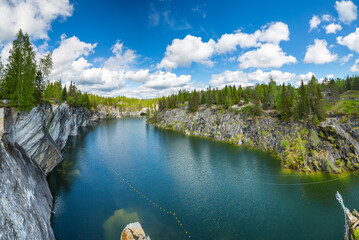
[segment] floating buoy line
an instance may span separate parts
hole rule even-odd
[[[176,215],[175,212],[165,208],[161,206],[146,195],[142,193],[131,184],[125,179],[104,159],[85,148],[67,146],[66,148],[83,150],[87,152],[95,157],[104,163],[116,176],[120,178],[123,183],[124,183],[141,198],[147,201],[151,206],[158,208],[162,212],[173,217],[178,225],[187,236],[191,238],[189,233],[184,227],[182,223]],[[327,183],[337,181],[347,177],[354,174],[358,172],[358,170],[348,174],[344,176],[333,179],[320,181],[305,182],[299,183],[276,183],[257,181],[246,179],[244,180],[246,181],[258,183],[266,185],[285,186],[293,186],[310,185]],[[260,175],[277,176],[291,176],[296,177],[302,175],[280,175],[262,174]]]
[[[99,156],[93,153],[87,149],[86,148],[76,147],[67,146],[66,148],[83,150],[87,152],[103,162],[116,176],[120,178],[123,183],[124,183],[141,198],[148,202],[148,203],[154,207],[158,208],[159,210],[165,214],[172,216],[175,220],[176,222],[182,230],[187,236],[188,238],[192,238],[191,237],[189,233],[184,227],[182,223],[174,211],[172,211],[161,206],[159,204],[152,200],[147,196],[142,193],[131,184],[118,173],[108,162]]]

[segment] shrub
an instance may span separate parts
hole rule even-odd
[[[354,238],[357,240],[359,240],[359,229],[356,229],[354,232]]]
[[[314,147],[318,146],[318,145],[320,142],[320,140],[318,136],[315,131],[311,131],[311,133],[309,139],[312,146]]]

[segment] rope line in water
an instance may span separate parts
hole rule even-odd
[[[141,198],[142,198],[148,202],[152,206],[157,208],[162,212],[171,216],[176,220],[176,222],[183,231],[188,237],[188,238],[192,238],[191,237],[189,233],[184,227],[182,223],[176,215],[175,212],[171,211],[168,209],[162,207],[154,201],[150,199],[150,198],[143,194],[126,180],[106,161],[102,158],[88,150],[86,148],[74,147],[67,146],[67,148],[84,150],[85,151],[92,155],[103,162],[114,174],[120,178],[122,182],[123,182]]]

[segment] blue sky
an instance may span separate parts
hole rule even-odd
[[[343,77],[354,74],[359,70],[359,35],[357,13],[358,1],[333,1],[327,0],[305,1],[235,1],[159,0],[155,1],[137,0],[106,1],[82,0],[77,1],[59,0],[28,0],[10,1],[0,1],[0,48],[2,61],[6,63],[9,48],[16,32],[21,28],[32,36],[32,41],[39,57],[48,51],[53,52],[54,70],[50,77],[51,81],[61,79],[63,83],[75,82],[81,90],[107,96],[123,95],[144,98],[166,95],[181,89],[203,88],[208,86],[221,87],[227,84],[247,86],[268,81],[271,76],[278,82],[295,85],[302,80],[307,81],[314,73],[319,80],[325,77]]]

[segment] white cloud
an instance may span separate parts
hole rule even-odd
[[[309,45],[306,52],[305,57],[303,62],[306,63],[322,64],[332,62],[336,60],[338,58],[337,54],[332,54],[327,47],[327,43],[326,40],[322,40],[316,39],[314,45]]]
[[[150,75],[149,74],[148,80],[145,82],[144,87],[146,87],[156,89],[163,89],[177,87],[182,87],[189,83],[191,80],[191,76],[189,75],[183,75],[177,76],[176,74],[169,72],[168,72],[157,71]]]
[[[350,69],[352,72],[359,72],[359,59],[356,59],[355,63],[354,64]]]
[[[326,26],[325,27],[326,33],[329,34],[331,33],[336,34],[337,32],[342,30],[342,26],[339,24],[332,23]]]
[[[81,90],[88,91],[103,92],[101,93],[111,92],[125,86],[126,78],[135,81],[143,80],[148,70],[126,73],[130,66],[135,60],[137,56],[133,50],[125,48],[121,42],[117,41],[112,48],[113,56],[109,57],[104,63],[102,67],[94,67],[93,64],[88,62],[87,57],[94,52],[94,50],[97,45],[83,42],[75,36],[68,38],[63,34],[61,38],[60,46],[53,51],[53,55],[54,69],[50,76],[50,80],[56,80],[60,79],[64,82],[69,82],[71,81],[77,84]]]
[[[309,72],[305,74],[299,74],[298,77],[297,75],[293,81],[292,79],[292,83],[295,87],[299,87],[301,85],[301,81],[303,81],[304,84],[308,83],[310,79],[311,79],[314,74],[315,77],[315,74],[311,72]]]
[[[329,22],[333,20],[333,17],[332,16],[328,14],[324,14],[323,16],[322,14],[322,21]]]
[[[354,55],[350,53],[350,54],[347,55],[339,59],[340,65],[342,66],[350,60],[353,56]]]
[[[61,78],[65,81],[76,81],[76,75],[82,71],[81,67],[88,66],[87,59],[86,61],[83,57],[80,61],[79,58],[83,56],[86,57],[90,54],[94,52],[94,48],[98,45],[96,43],[94,44],[86,43],[81,41],[75,36],[68,38],[63,34],[61,37],[61,42],[59,47],[53,50],[53,54],[52,59],[53,57],[54,68],[51,75],[51,78],[56,80]]]
[[[51,28],[51,23],[59,17],[65,18],[71,16],[73,11],[73,6],[69,2],[69,0],[22,0],[12,1],[0,0],[0,41],[8,41],[14,38],[14,37],[20,28],[34,39],[48,39],[47,33]]]
[[[9,55],[11,54],[9,53],[12,47],[12,43],[8,42],[10,43],[5,44],[7,45],[1,46],[0,44],[0,50],[2,46],[1,55],[0,53],[2,63],[5,65],[7,64]]]
[[[334,79],[335,75],[334,77],[334,74],[327,74],[326,78],[329,79]]]
[[[112,52],[115,56],[111,56],[106,62],[105,60],[105,67],[112,70],[115,70],[119,68],[128,68],[130,64],[134,63],[136,58],[138,57],[133,50],[125,48],[122,42],[119,41],[118,40],[112,48]]]
[[[340,45],[347,46],[350,50],[355,51],[358,53],[359,53],[359,28],[356,28],[356,31],[344,37],[344,38],[340,36],[341,37],[337,37],[337,41]]]
[[[238,32],[230,34],[223,34],[219,40],[218,41],[215,47],[217,53],[221,54],[229,52],[231,52],[237,49],[237,45],[244,49],[247,48],[260,46],[260,44],[258,40],[260,33],[259,31],[254,32],[256,33],[250,34],[243,33],[239,31]]]
[[[252,86],[258,83],[268,83],[272,77],[279,85],[284,83],[297,85],[297,82],[302,80],[309,81],[313,73],[310,72],[306,74],[301,74],[297,76],[295,73],[284,72],[276,70],[273,70],[268,72],[264,72],[259,69],[253,72],[247,73],[240,71],[230,71],[228,70],[222,73],[218,74],[213,74],[211,79],[209,85],[220,88],[226,85],[234,85],[238,86],[240,85],[243,87]]]
[[[353,21],[357,19],[357,6],[351,1],[347,1],[341,0],[343,1],[336,1],[335,5],[335,9],[337,10],[339,16],[339,20],[343,22],[344,23],[349,24]]]
[[[278,44],[282,41],[289,41],[289,30],[288,25],[282,22],[274,22],[266,25],[262,27],[262,29],[255,32],[251,34],[243,33],[240,30],[235,33],[231,34],[226,34],[222,35],[215,46],[216,52],[220,54],[230,52],[236,50],[239,45],[242,49],[253,47],[259,47],[261,44],[261,42],[267,42],[271,43]]]
[[[211,80],[209,81],[209,85],[220,88],[226,85],[240,85],[244,87],[251,86],[255,84],[250,82],[249,83],[247,74],[242,71],[232,71],[228,70],[224,72],[219,74],[213,74]]]
[[[316,29],[321,22],[320,18],[318,16],[314,15],[313,16],[309,22],[310,27],[309,31],[313,31],[311,30]]]
[[[131,80],[135,82],[144,83],[148,79],[149,75],[149,70],[147,69],[141,69],[135,72],[133,71],[127,71],[125,75],[125,78],[129,80]]]
[[[117,41],[112,48],[113,56],[102,60],[103,64],[101,67],[95,67],[87,59],[90,54],[93,54],[96,44],[86,43],[75,37],[67,38],[64,34],[61,39],[60,46],[53,51],[54,70],[50,76],[50,80],[56,80],[60,79],[67,84],[71,81],[75,83],[82,91],[91,92],[105,96],[115,96],[119,94],[130,96],[143,97],[160,96],[160,94],[171,93],[180,89],[189,89],[192,84],[190,75],[179,75],[169,72],[158,71],[150,73],[149,69],[145,69],[133,70],[132,68],[136,58],[138,57],[133,50],[125,48],[123,44]],[[132,81],[142,84],[136,88],[130,88],[126,81]]]
[[[193,62],[204,64],[210,66],[214,64],[209,58],[213,55],[215,42],[211,39],[207,42],[202,42],[201,37],[196,37],[188,35],[183,39],[173,39],[172,44],[167,46],[165,56],[162,60],[157,66],[158,69],[163,68],[167,70],[175,69],[179,66],[189,67]]]
[[[282,41],[288,41],[289,39],[289,30],[288,25],[282,22],[273,22],[275,23],[266,24],[268,25],[264,26],[259,37],[259,41],[263,42],[267,42],[275,44],[279,44]]]
[[[240,62],[239,68],[244,69],[252,67],[259,68],[266,68],[273,67],[278,68],[283,66],[284,64],[295,63],[297,62],[296,58],[290,55],[286,55],[278,45],[268,43],[263,45],[259,48],[255,50],[249,51],[238,57],[238,61]]]

